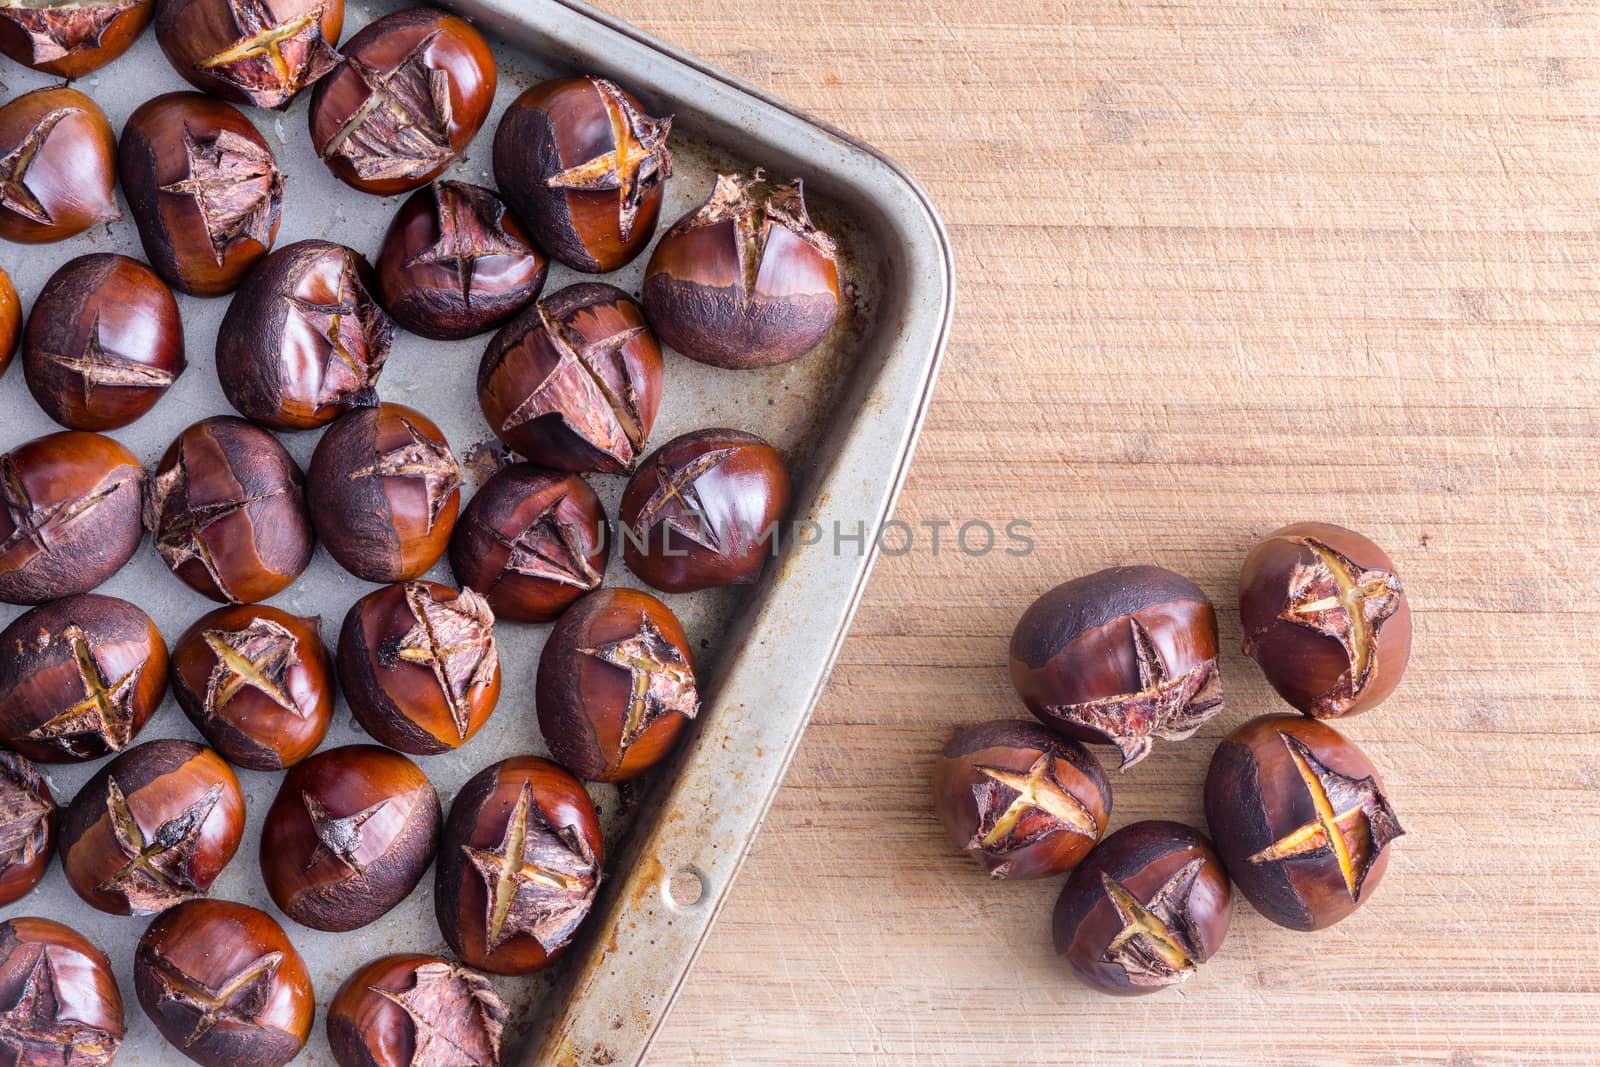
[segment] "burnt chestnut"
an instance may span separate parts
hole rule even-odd
[[[183,900],[203,895],[236,852],[242,838],[245,804],[236,776],[217,753],[198,744],[179,740],[156,740],[128,749],[101,769],[75,795],[61,820],[59,845],[66,876],[74,891],[94,908],[115,914],[155,914]]]
[[[1124,771],[1145,759],[1155,740],[1184,741],[1224,708],[1217,662],[1217,626],[1214,608],[1204,592],[1184,577],[1155,566],[1115,567],[1069,581],[1043,594],[1020,618],[1010,644],[1011,675],[1015,688],[1031,712],[1047,725],[1074,739],[1118,746]]]
[[[0,376],[5,373],[18,347],[23,328],[23,317],[20,299],[8,272],[0,267]]]
[[[385,196],[413,190],[434,179],[461,155],[488,117],[497,86],[497,68],[489,44],[466,19],[432,8],[411,8],[392,13],[366,26],[343,46],[344,62],[314,89],[309,114],[313,147],[336,176],[357,190]]]
[[[0,1012],[0,1062],[25,1067],[49,1063],[70,1067],[104,1067],[114,1061],[124,1035],[123,1005],[112,968],[105,954],[80,934],[61,924],[45,918],[19,917],[0,922],[0,1002],[9,1006]]]
[[[1395,691],[1408,663],[1411,640],[1411,611],[1393,561],[1381,548],[1359,533],[1326,523],[1300,523],[1278,529],[1255,546],[1246,559],[1240,581],[1240,610],[1245,652],[1256,660],[1276,692],[1298,710],[1321,719],[1358,715],[1377,707]]]
[[[111,597],[84,593],[27,611],[0,633],[0,740],[9,748],[44,763],[80,762],[123,750],[159,706],[167,687],[169,659],[166,645],[151,618],[133,604]]]
[[[1078,865],[1104,834],[1112,808],[1112,792],[1101,767],[1080,744],[1059,738],[1030,720],[999,720],[957,730],[934,763],[933,788],[934,807],[955,846],[966,850],[996,879],[1031,879],[1055,876]]]
[[[1204,787],[1207,822],[1232,879],[1257,910],[1278,925],[1297,930],[1319,930],[1343,920],[1373,894],[1388,864],[1388,844],[1403,833],[1377,771],[1362,751],[1325,723],[1293,715],[1260,716],[1236,730],[1215,750]]]
[[[492,158],[498,187],[540,244],[554,259],[580,272],[599,274],[618,270],[643,252],[654,235],[673,159],[667,146],[672,118],[651,118],[633,95],[605,79],[586,77],[547,81],[526,91],[509,106],[497,130]]]
[[[341,58],[335,47],[343,30],[345,0],[162,0],[155,24],[156,37],[173,68],[196,88],[231,102],[278,109],[286,108],[297,93],[335,69]]]
[[[278,249],[260,263],[234,297],[222,323],[216,349],[216,368],[225,396],[241,415],[276,430],[301,430],[324,426],[348,410],[377,404],[376,385],[392,344],[396,326],[371,294],[372,270],[365,259],[345,246],[310,239]]]
[[[65,240],[96,225],[122,217],[114,196],[116,137],[103,111],[88,96],[67,87],[39,89],[17,97],[0,108],[0,237],[17,242],[40,243]]]
[[[0,8],[0,53],[35,70],[73,80],[108,64],[127,51],[149,23],[155,10],[155,0],[11,0]]]
[[[758,170],[753,178],[721,175],[707,204],[684,217],[667,232],[652,255],[644,280],[644,303],[650,323],[664,344],[699,362],[732,370],[766,367],[797,360],[817,347],[832,329],[839,312],[840,283],[836,241],[813,223],[807,212],[801,183],[771,184]]]
[[[11,904],[29,893],[44,876],[54,849],[57,820],[57,807],[51,790],[34,765],[27,758],[12,752],[0,751],[0,906]]]
[[[163,94],[139,107],[124,125],[118,150],[119,174],[147,256],[157,272],[172,286],[191,295],[212,296],[232,292],[271,248],[278,231],[286,183],[270,146],[245,116],[230,105],[196,92]]]
[[[582,598],[561,617],[542,650],[537,677],[537,708],[541,731],[553,757],[582,778],[614,782],[634,777],[661,761],[672,751],[685,725],[698,714],[700,706],[689,640],[669,607],[647,594],[629,589],[601,589]]]
[[[777,556],[782,544],[781,526],[791,504],[791,482],[780,452],[755,435],[729,429],[706,429],[675,438],[643,462],[627,486],[619,510],[625,561],[632,572],[654,587],[667,592],[690,592],[717,586],[755,584],[768,558]]]
[[[510,447],[535,462],[556,470],[627,473],[642,453],[659,408],[664,378],[661,352],[638,304],[614,286],[585,282],[559,291],[522,315],[496,335],[479,365],[478,384],[479,403],[492,430]]]
[[[538,296],[546,278],[548,261],[495,193],[480,186],[451,181],[439,181],[409,197],[391,223],[376,264],[378,295],[390,314],[406,329],[430,339],[459,340],[502,326]]]
[[[334,704],[333,661],[318,634],[317,620],[301,618],[266,605],[224,607],[202,617],[179,638],[172,651],[172,689],[183,711],[217,751],[234,764],[256,770],[277,770],[296,765],[317,749],[329,728]]]
[[[480,590],[498,618],[518,622],[540,623],[553,621],[580,596],[601,586],[610,552],[605,511],[596,493],[581,477],[548,472],[527,464],[513,464],[496,473],[469,502],[451,538],[450,561],[459,585]]]
[[[478,773],[461,788],[450,808],[436,870],[435,907],[440,930],[453,951],[468,965],[499,974],[525,974],[544,967],[564,951],[591,910],[602,876],[604,846],[597,812],[582,783],[557,764],[535,756],[509,758]]]
[[[311,1032],[315,1005],[313,987],[306,964],[281,927],[270,915],[251,906],[220,900],[190,900],[155,918],[139,941],[134,958],[134,984],[139,1003],[165,1039],[188,1058],[207,1067],[278,1067],[297,1057]]]
[[[368,963],[344,981],[327,1011],[327,1035],[339,1067],[448,1067],[455,1064],[496,1065],[501,1062],[502,1031],[509,1015],[505,1004],[486,977],[440,957],[410,954],[386,956]]]
[[[189,426],[170,446],[147,485],[145,520],[156,547],[174,574],[199,593],[224,603],[257,602],[288,588],[310,563],[315,540],[303,493],[303,475],[286,450],[271,434],[237,417],[217,416]]]
[[[371,923],[400,903],[418,884],[437,850],[442,815],[437,795],[426,775],[408,758],[377,746],[355,745],[320,753],[297,766],[284,779],[263,824],[260,854],[261,870],[274,901],[289,917],[306,926],[325,931],[350,931]]]

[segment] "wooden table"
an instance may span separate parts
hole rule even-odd
[[[940,205],[957,246],[961,301],[954,343],[899,515],[906,522],[1030,519],[1038,547],[1029,557],[933,555],[925,537],[908,557],[883,561],[805,745],[727,908],[657,1045],[658,1063],[1330,1063],[1594,1063],[1600,1060],[1600,504],[1600,11],[1592,0],[1245,2],[1241,0],[762,0],[601,0],[603,6],[873,143],[907,166]],[[1405,829],[1380,892],[1352,919],[1319,935],[1290,934],[1241,906],[1224,952],[1182,989],[1135,1001],[1105,999],[1077,984],[1049,948],[1048,920],[1058,883],[991,885],[946,844],[930,814],[927,782],[933,755],[954,725],[1020,712],[1004,667],[1010,628],[1031,598],[1061,579],[1117,563],[1156,562],[1194,577],[1223,609],[1227,712],[1191,742],[1166,747],[1116,784],[1115,824],[1159,816],[1201,823],[1200,786],[1214,742],[1237,723],[1280,706],[1238,646],[1235,575],[1252,540],[1281,523],[1309,517],[1363,529],[1397,558],[1414,603],[1416,632],[1411,672],[1396,697],[1346,729],[1384,771]]]

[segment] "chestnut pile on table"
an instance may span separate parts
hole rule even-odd
[[[635,577],[669,594],[758,581],[793,497],[785,456],[753,433],[712,426],[661,444],[650,439],[678,355],[727,369],[766,367],[804,357],[833,332],[842,299],[839,246],[809,218],[801,185],[754,173],[718,176],[701,205],[656,238],[672,168],[672,119],[611,80],[574,76],[534,86],[511,103],[492,141],[497,190],[446,178],[491,115],[498,78],[490,43],[463,17],[424,7],[384,16],[343,41],[344,0],[49,0],[0,7],[0,52],[35,69],[75,78],[117,59],[151,23],[167,60],[195,89],[144,102],[118,136],[92,97],[69,87],[28,92],[0,106],[0,237],[54,243],[117,219],[120,182],[149,262],[99,253],[62,262],[28,314],[0,269],[0,374],[20,346],[27,389],[63,431],[0,447],[0,601],[32,607],[0,634],[0,903],[27,895],[58,853],[67,882],[90,907],[153,919],[136,940],[133,994],[169,1043],[193,1061],[241,1067],[287,1063],[303,1049],[315,1016],[314,973],[293,945],[295,928],[355,931],[397,907],[433,869],[438,930],[456,957],[389,954],[347,977],[325,1020],[340,1064],[499,1063],[507,1008],[482,972],[525,975],[562,955],[594,907],[610,852],[584,781],[630,780],[667,759],[702,710],[691,639],[667,602],[606,583],[614,540]],[[49,918],[0,923],[0,1061],[110,1063],[124,1034],[123,997],[102,952]],[[439,340],[487,336],[476,384],[486,426],[516,457],[472,496],[455,450],[427,411],[385,399],[382,378],[400,330]],[[274,247],[291,183],[258,125],[307,91],[310,144],[352,197],[406,194],[375,256],[322,239]],[[200,353],[187,352],[176,293],[229,300],[213,363],[229,405],[186,428],[150,469],[110,436],[152,411]],[[176,580],[218,603],[170,646],[139,606],[92,592],[139,552],[145,531]],[[319,544],[349,573],[378,585],[350,605],[335,647],[325,647],[317,623],[262,603],[298,581]],[[206,895],[240,848],[247,812],[234,766],[281,775],[277,797],[263,817],[259,867],[277,915]],[[467,748],[501,703],[541,729],[552,758],[479,752],[482,769],[445,807],[426,771],[430,756]],[[552,261],[589,276],[621,269],[656,243],[639,295],[595,279],[544,294]],[[539,664],[503,664],[498,626],[553,624]],[[61,805],[32,762],[104,761],[85,787]],[[374,743],[320,750],[340,692]],[[156,715],[168,688],[207,744],[164,738]],[[617,531],[585,477],[628,477]],[[306,471],[275,434],[321,433]],[[538,700],[502,699],[502,674],[534,675]],[[1099,833],[1111,796],[1093,761],[1079,761],[1099,787]],[[424,578],[448,554],[455,587]]]
[[[1073,580],[1044,593],[1022,616],[1011,639],[1010,672],[1017,693],[1036,720],[998,720],[958,730],[935,760],[934,806],[952,841],[994,878],[1029,879],[1068,874],[1052,916],[1055,949],[1090,987],[1114,994],[1151,994],[1183,982],[1220,949],[1228,931],[1235,886],[1266,919],[1305,932],[1339,923],[1373,895],[1387,867],[1390,843],[1403,833],[1378,772],[1362,751],[1325,721],[1370,712],[1394,691],[1408,663],[1411,634],[1409,606],[1395,565],[1379,546],[1356,532],[1323,522],[1283,527],[1258,543],[1244,560],[1238,601],[1245,648],[1283,699],[1302,714],[1263,715],[1241,725],[1216,747],[1206,779],[1203,799],[1209,835],[1180,823],[1146,819],[1104,836],[1112,810],[1112,785],[1084,744],[1114,747],[1124,772],[1148,759],[1159,742],[1183,742],[1224,711],[1215,609],[1203,590],[1179,574],[1154,566],[1117,567]]]

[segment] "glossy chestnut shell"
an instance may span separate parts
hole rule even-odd
[[[496,1064],[501,1062],[502,1033],[509,1011],[487,978],[438,956],[405,954],[385,956],[366,964],[343,982],[327,1011],[327,1034],[339,1067],[426,1067],[446,1062],[446,1057],[459,1055],[461,1063]]]
[[[17,350],[23,329],[23,315],[20,299],[8,272],[0,267],[0,377],[4,374]]]
[[[0,237],[27,244],[65,240],[96,225],[122,217],[115,199],[116,138],[103,111],[88,96],[67,87],[39,89],[15,98],[0,108]]]
[[[297,93],[335,69],[341,58],[335,47],[343,31],[345,0],[162,0],[155,24],[156,37],[173,68],[197,89],[233,103],[278,109],[286,108]]]
[[[57,822],[57,805],[49,786],[31,761],[13,752],[0,751],[0,906],[11,904],[31,892],[45,874],[54,850]]]
[[[77,932],[48,918],[18,917],[0,921],[0,1002],[11,1006],[1,1016],[7,1023],[0,1031],[0,1062],[26,1067],[50,1063],[89,1067],[113,1062],[124,1035],[123,1005],[111,964],[103,952]],[[62,1048],[70,1051],[69,1058],[63,1058]]]
[[[97,3],[80,0],[35,0],[31,3],[15,2],[0,9],[0,53],[32,69],[72,80],[105,66],[126,52],[148,25],[154,12],[157,0],[101,0]]]

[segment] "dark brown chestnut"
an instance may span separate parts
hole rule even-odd
[[[0,237],[17,242],[38,243],[63,241],[96,225],[121,218],[114,194],[116,179],[116,137],[103,111],[87,96],[68,87],[43,88],[20,96],[0,107]]]
[[[214,296],[233,291],[271,248],[278,231],[286,183],[270,146],[245,116],[230,105],[199,93],[181,92],[162,95],[140,106],[124,125],[118,150],[119,174],[147,256],[157,272],[172,286],[191,295]]]
[[[1299,711],[1323,719],[1362,714],[1378,706],[1395,691],[1409,660],[1412,627],[1409,605],[1394,563],[1380,547],[1359,533],[1327,523],[1299,523],[1279,529],[1258,543],[1247,557],[1240,579],[1240,610],[1245,652],[1255,659],[1278,694]]]
[[[502,1031],[508,1017],[507,1007],[486,977],[440,957],[408,954],[386,956],[368,963],[343,982],[327,1012],[327,1034],[339,1067],[449,1067],[454,1064],[495,1065],[501,1062]]]
[[[699,362],[730,369],[762,368],[796,360],[816,348],[834,327],[840,304],[840,275],[836,242],[810,220],[800,181],[785,185],[769,183],[758,170],[753,178],[721,175],[708,202],[676,223],[659,242],[645,274],[644,303],[650,323],[664,344]]]
[[[731,429],[706,429],[676,437],[643,462],[625,490],[619,512],[624,558],[630,570],[650,585],[667,592],[690,592],[717,586],[755,584],[768,558],[777,556],[782,546],[782,525],[791,505],[791,483],[782,455],[758,436]]]
[[[147,485],[145,520],[158,551],[176,576],[207,597],[225,603],[250,603],[266,599],[288,587],[310,564],[315,538],[303,495],[303,474],[283,446],[267,431],[236,417],[216,416],[190,426],[170,446]]]
[[[436,870],[435,903],[440,930],[453,951],[467,964],[498,974],[524,974],[540,969],[563,953],[591,909],[602,878],[604,849],[598,815],[582,783],[555,763],[534,756],[509,758],[478,773],[461,788],[450,808]]]
[[[126,52],[147,26],[154,14],[155,0],[9,0],[0,10],[0,53],[32,69],[71,80],[105,66]]]
[[[549,263],[495,192],[477,185],[440,180],[410,196],[391,223],[376,264],[378,295],[390,314],[408,330],[430,339],[459,340],[502,326],[537,297],[545,281]]]
[[[1112,791],[1100,766],[1080,744],[1057,737],[1033,721],[999,720],[957,730],[937,758],[932,781],[935,810],[956,847],[967,850],[990,875],[998,879],[1031,879],[1055,876],[1078,865],[1103,836],[1112,810]]]
[[[0,922],[0,1002],[9,1006],[0,1012],[0,1062],[25,1067],[48,1064],[66,1067],[105,1067],[114,1061],[125,1033],[123,1007],[113,970],[105,954],[80,934],[61,924],[45,918],[19,917]]]
[[[537,679],[537,708],[541,731],[553,757],[581,778],[614,781],[632,778],[653,766],[670,754],[688,721],[697,716],[700,704],[689,641],[674,613],[656,598],[636,590],[607,588],[591,593],[567,610],[549,636],[541,654]]]
[[[371,294],[372,270],[364,258],[344,246],[311,239],[276,250],[258,265],[233,298],[222,324],[216,348],[216,367],[225,396],[241,415],[276,430],[303,430],[325,425],[347,410],[376,405],[376,385],[394,338],[395,325]]]
[[[1011,679],[1031,713],[1058,731],[1076,739],[1118,746],[1124,771],[1144,760],[1156,739],[1184,741],[1224,708],[1217,662],[1217,626],[1214,608],[1204,592],[1184,577],[1155,566],[1116,567],[1069,581],[1043,594],[1020,618],[1010,645]]]
[[[601,586],[610,551],[606,514],[597,494],[580,476],[548,472],[528,464],[513,464],[496,473],[471,499],[452,536],[449,559],[460,585],[481,591],[498,619],[536,623],[553,621],[580,596]]]
[[[345,0],[162,0],[155,23],[156,37],[173,68],[196,88],[233,103],[276,109],[286,108],[297,93],[332,71],[341,59],[336,47],[343,29]]]
[[[211,1067],[279,1067],[298,1056],[309,1036],[316,1004],[308,967],[279,924],[265,912],[246,905],[220,900],[189,900],[156,917],[139,941],[134,958],[134,984],[139,1003],[165,1039],[192,1061]]]
[[[168,649],[153,621],[142,610],[120,599],[84,593],[26,611],[0,634],[0,739],[7,747],[43,763],[80,762],[123,750],[161,703],[166,691],[169,664]]]
[[[643,251],[654,235],[673,159],[667,146],[672,118],[651,118],[633,95],[601,77],[550,80],[526,91],[513,102],[500,122],[494,143],[493,162],[498,187],[543,248],[558,261],[580,272],[599,274],[619,270]]]
[[[1257,910],[1278,925],[1297,930],[1319,930],[1343,920],[1372,895],[1387,868],[1390,842],[1404,833],[1388,800],[1379,774],[1362,751],[1327,724],[1299,716],[1281,715],[1256,718],[1235,731],[1215,750],[1204,786],[1207,822],[1232,879]]]
[[[0,377],[4,374],[17,350],[23,328],[23,317],[20,299],[9,273],[0,267]]]
[[[642,453],[659,408],[664,376],[661,352],[638,304],[617,288],[599,283],[584,283],[563,289],[520,316],[497,334],[480,363],[478,383],[479,403],[492,430],[510,447],[535,462],[556,470],[627,473]]]
[[[77,793],[61,820],[59,847],[67,879],[78,895],[95,908],[115,914],[154,914],[192,897],[203,896],[237,850],[243,834],[245,806],[236,775],[217,753],[194,742],[156,739],[127,750],[99,770]]]
[[[488,117],[497,87],[497,67],[489,44],[467,20],[431,7],[403,9],[374,21],[344,44],[344,62],[314,88],[309,115],[313,147],[336,176],[357,190],[385,196],[416,189],[440,175],[462,153]]]
[[[57,808],[52,791],[31,761],[13,752],[0,751],[0,906],[9,905],[32,891],[45,874],[54,849],[57,820]]]
[[[1223,946],[1232,912],[1232,892],[1222,863],[1204,835],[1181,823],[1162,821],[1132,823],[1108,837],[1071,873],[1056,903],[1052,924],[1056,951],[1068,960],[1078,977],[1091,986],[1120,996],[1155,993],[1184,982]]]
[[[296,765],[316,750],[329,728],[334,704],[333,665],[318,632],[317,620],[298,617],[266,605],[225,607],[203,616],[181,636],[172,650],[172,689],[183,711],[217,751],[234,764],[256,770],[277,770]]]

